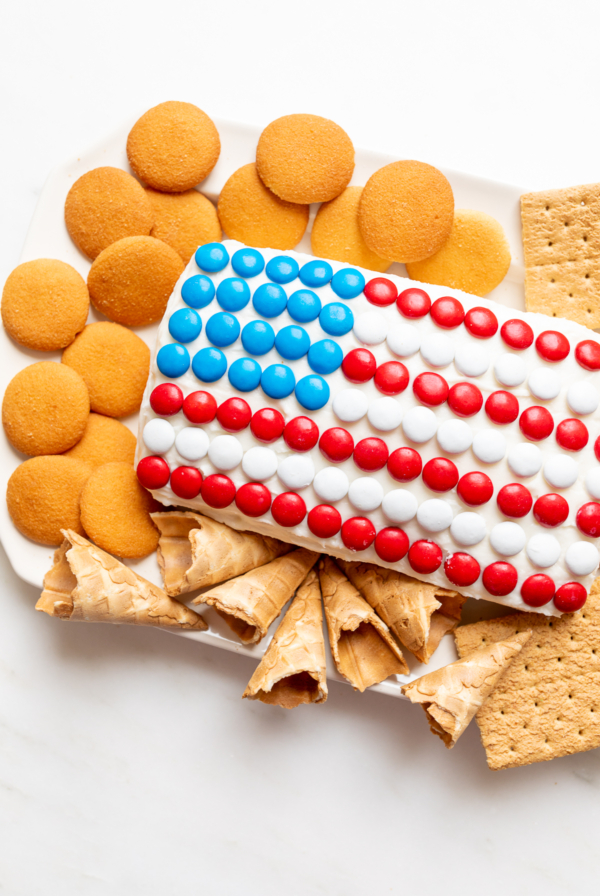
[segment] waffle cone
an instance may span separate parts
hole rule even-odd
[[[71,530],[62,530],[65,540],[54,556],[54,564],[44,578],[44,587],[35,609],[66,620],[146,625],[202,631],[208,629],[204,619],[194,611],[170,597],[163,591],[114,558]]]
[[[319,576],[332,654],[338,671],[358,690],[362,691],[394,674],[408,674],[408,668],[399,647],[386,626],[330,557],[324,556],[319,565]]]
[[[431,730],[442,739],[447,748],[452,748],[477,712],[492,692],[505,672],[532,634],[529,630],[477,650],[458,661],[424,676],[402,688],[403,693],[414,703],[421,704],[426,714]]]

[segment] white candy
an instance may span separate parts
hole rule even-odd
[[[473,439],[473,433],[470,426],[465,421],[457,419],[452,419],[444,422],[439,426],[437,433],[437,439],[440,446],[443,450],[450,454],[458,454],[464,452],[471,446]]]
[[[454,343],[452,339],[442,334],[434,333],[424,337],[421,344],[420,351],[423,358],[429,365],[440,368],[448,366],[452,361],[454,357]]]
[[[541,568],[546,568],[554,565],[560,557],[561,549],[559,542],[554,536],[547,534],[535,534],[528,542],[526,551],[531,562],[535,565]]]
[[[192,427],[184,427],[178,434],[175,440],[175,447],[180,456],[186,460],[191,461],[197,461],[206,456],[209,446],[209,438],[206,432],[200,428]]]
[[[499,462],[505,455],[507,447],[507,441],[505,437],[499,430],[487,429],[483,429],[474,436],[472,448],[475,455],[481,462],[489,464]]]
[[[344,389],[337,394],[333,401],[333,410],[337,417],[343,422],[355,422],[361,419],[367,413],[368,405],[368,399],[363,391],[356,389]]]
[[[418,443],[424,443],[433,437],[438,429],[437,418],[431,409],[421,406],[417,406],[409,410],[404,416],[402,423],[402,428],[406,437],[412,441]]]
[[[368,409],[367,417],[372,426],[376,429],[383,432],[388,432],[392,431],[398,427],[402,419],[402,410],[398,401],[390,396],[386,396],[372,401]]]
[[[332,467],[326,467],[318,472],[315,477],[313,483],[313,487],[316,494],[324,501],[334,503],[342,499],[347,495],[349,486],[349,480],[345,473],[340,469]]]
[[[403,358],[412,356],[419,350],[421,343],[421,337],[419,331],[413,326],[406,324],[399,324],[389,331],[387,338],[387,344],[391,352],[396,355]]]
[[[553,455],[544,463],[543,474],[548,484],[556,488],[568,488],[575,483],[578,477],[578,464],[574,459],[566,455]]]
[[[452,509],[446,501],[439,499],[430,499],[423,502],[419,507],[417,511],[417,521],[427,532],[440,532],[446,529],[451,525],[453,517]]]
[[[451,534],[455,541],[461,545],[468,546],[472,546],[481,542],[486,537],[486,529],[485,522],[479,514],[472,512],[463,512],[454,517],[450,528]]]
[[[212,440],[208,449],[208,456],[211,463],[218,469],[224,471],[228,471],[234,469],[241,462],[243,454],[243,449],[241,444],[235,436],[229,435],[220,435]]]
[[[294,454],[287,457],[280,463],[277,472],[280,479],[286,487],[294,490],[303,488],[311,484],[315,475],[314,465],[309,455]]]
[[[541,468],[543,459],[541,450],[534,445],[529,443],[520,443],[511,448],[508,455],[508,465],[515,475],[526,477],[532,476],[539,472]]]
[[[570,545],[565,554],[565,561],[567,566],[572,574],[578,576],[583,576],[591,574],[597,569],[600,557],[597,549],[592,543],[584,541],[579,541]]]
[[[585,478],[585,485],[590,495],[594,498],[599,499],[600,497],[600,465],[589,470]]]
[[[388,333],[388,324],[386,318],[380,313],[376,311],[368,311],[356,316],[353,328],[354,334],[358,341],[368,345],[376,345],[381,343],[385,340]]]
[[[384,493],[381,484],[375,479],[368,477],[362,477],[353,481],[350,486],[348,493],[348,498],[351,504],[358,510],[363,512],[367,512],[375,510],[381,505]]]
[[[265,481],[273,476],[277,470],[278,462],[276,453],[272,450],[265,447],[257,446],[249,449],[245,454],[242,463],[242,470],[250,479],[260,482]]]
[[[144,428],[143,433],[143,441],[148,450],[153,454],[157,455],[166,453],[173,445],[175,441],[175,432],[173,427],[167,420],[160,418],[156,418],[149,421]]]
[[[502,353],[496,360],[494,364],[494,373],[499,383],[509,387],[514,387],[522,384],[525,380],[527,372],[525,361],[522,357],[512,353]]]
[[[454,361],[456,368],[463,374],[470,377],[475,377],[483,375],[489,369],[489,350],[482,345],[476,344],[460,345],[456,350]]]
[[[490,542],[492,546],[497,552],[503,556],[513,556],[522,551],[525,546],[526,540],[526,536],[522,527],[515,522],[502,522],[494,526],[490,534]]]
[[[567,403],[573,412],[582,415],[586,415],[594,412],[597,408],[600,402],[600,395],[595,387],[590,383],[586,381],[571,384],[567,392]]]
[[[391,522],[402,523],[407,522],[413,519],[417,511],[418,503],[416,498],[412,493],[405,489],[395,489],[388,492],[384,497],[382,503],[382,509],[384,514]]]
[[[558,372],[548,367],[540,367],[533,370],[529,375],[527,384],[530,391],[536,398],[543,400],[551,400],[557,397],[561,388],[561,381]]]

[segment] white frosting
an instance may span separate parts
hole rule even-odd
[[[507,441],[505,437],[501,432],[499,428],[494,429],[483,429],[474,435],[472,448],[475,455],[478,459],[484,463],[489,464],[497,463],[503,459],[506,453],[507,445]]]
[[[499,383],[504,386],[513,387],[520,385],[524,382],[527,374],[527,369],[525,361],[521,356],[511,353],[504,353],[497,358],[494,364],[494,373]]]
[[[242,463],[243,472],[253,481],[263,482],[269,479],[276,473],[278,465],[278,461],[276,453],[268,447],[256,446],[245,452]]]
[[[471,427],[464,420],[458,419],[444,421],[439,427],[437,433],[437,439],[440,446],[444,451],[450,454],[458,454],[462,453],[470,448],[473,441],[473,433]]]
[[[350,502],[355,509],[361,512],[369,512],[375,510],[380,507],[383,498],[384,492],[382,485],[376,480],[369,477],[360,477],[352,482],[348,491],[348,497]]]
[[[596,499],[600,499],[600,466],[588,470],[585,479],[585,484],[590,496]]]
[[[561,387],[560,377],[555,369],[548,367],[538,367],[531,371],[528,378],[527,384],[530,391],[534,397],[543,400],[551,400],[555,398],[559,395]]]
[[[553,566],[559,559],[561,552],[561,548],[557,538],[552,535],[542,533],[538,533],[528,540],[526,551],[529,558],[534,565],[543,568],[547,568]]]
[[[455,356],[454,360],[455,366],[460,373],[470,377],[477,377],[482,375],[488,371],[490,361],[489,354],[485,346],[474,342],[466,345],[461,345],[456,348]]]
[[[342,422],[349,423],[355,422],[362,419],[367,412],[369,403],[365,393],[358,389],[347,388],[338,392],[333,401],[333,412]]]
[[[402,428],[406,437],[416,443],[420,444],[429,441],[436,433],[438,426],[438,420],[432,409],[421,406],[413,407],[413,408],[405,414],[402,423]]]
[[[144,428],[143,433],[143,440],[146,447],[151,454],[156,455],[166,454],[173,445],[175,441],[175,431],[172,425],[167,420],[157,417],[147,423]]]
[[[418,352],[421,344],[421,335],[417,328],[407,324],[398,324],[390,329],[387,336],[387,344],[391,352],[397,356],[402,358],[406,358],[410,357]]]
[[[565,554],[565,560],[566,564],[574,576],[585,576],[595,572],[598,566],[600,557],[597,548],[592,543],[585,541],[580,541],[570,545]]]
[[[405,489],[394,489],[386,493],[382,502],[382,509],[384,514],[390,522],[399,523],[403,523],[408,522],[414,518],[416,514],[418,505],[417,499],[413,493]]]
[[[209,439],[206,432],[198,427],[192,427],[188,426],[180,430],[175,441],[175,446],[178,453],[185,460],[194,462],[204,458],[207,454],[209,446]]]
[[[385,341],[388,333],[388,321],[382,314],[376,311],[369,311],[356,316],[354,324],[354,333],[359,342],[369,345],[377,345]]]
[[[453,360],[455,351],[452,339],[441,333],[434,332],[424,337],[421,343],[420,352],[423,359],[432,367],[441,368],[448,366]]]
[[[586,415],[595,412],[600,402],[600,395],[597,389],[588,381],[584,381],[571,384],[567,392],[567,402],[571,410],[575,413],[582,415]]]
[[[310,485],[314,478],[315,474],[315,468],[311,457],[306,454],[292,454],[280,462],[277,471],[279,478],[288,489],[301,489]]]
[[[440,532],[446,529],[451,525],[453,517],[452,509],[450,505],[447,501],[440,499],[430,499],[423,502],[419,507],[417,511],[417,521],[426,531],[435,533]]]
[[[348,494],[349,482],[347,475],[341,469],[334,467],[325,467],[316,474],[313,483],[313,487],[315,492],[319,498],[328,503],[334,503],[341,500]]]
[[[373,400],[370,405],[367,412],[367,417],[370,424],[376,429],[381,432],[390,432],[394,430],[399,426],[402,419],[402,411],[400,403],[389,395],[381,398]]]
[[[526,542],[526,536],[522,527],[518,524],[514,522],[504,521],[494,526],[490,534],[490,541],[494,549],[502,556],[513,556],[521,552],[525,546]]]
[[[486,526],[484,521],[478,513],[470,512],[463,512],[454,517],[452,522],[450,531],[453,538],[459,545],[466,546],[473,546],[479,544],[486,536]]]
[[[243,453],[243,448],[239,440],[234,435],[218,435],[211,442],[208,449],[208,458],[215,468],[220,471],[229,471],[234,469],[238,466],[242,459]]]
[[[538,447],[530,443],[521,443],[513,446],[510,450],[508,456],[508,464],[511,470],[518,476],[525,477],[529,477],[538,473],[542,466],[543,458],[542,453]]]
[[[555,488],[568,488],[574,484],[578,477],[579,465],[572,457],[562,454],[552,455],[544,464],[543,471],[544,477],[549,484]]]

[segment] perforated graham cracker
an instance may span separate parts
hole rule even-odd
[[[521,766],[600,747],[600,579],[595,580],[583,611],[553,619],[532,613],[520,613],[460,627],[454,634],[460,658],[487,644],[505,639],[518,632],[532,630],[532,635],[476,716],[489,767],[494,770]]]

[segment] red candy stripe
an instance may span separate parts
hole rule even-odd
[[[540,441],[549,437],[554,428],[554,421],[551,414],[545,407],[538,406],[534,406],[524,410],[519,419],[519,426],[524,436],[531,441]]]
[[[558,610],[562,612],[575,612],[582,608],[586,602],[587,598],[587,593],[585,587],[579,583],[574,582],[570,582],[562,585],[557,591],[554,597],[554,603]]]
[[[551,577],[544,574],[535,574],[527,578],[523,583],[521,589],[521,595],[522,599],[528,606],[537,607],[543,606],[553,599],[555,595],[555,584]]]
[[[365,383],[374,377],[377,365],[375,358],[368,349],[358,348],[350,351],[344,358],[341,365],[344,376],[352,383]]]
[[[459,479],[457,489],[459,497],[469,506],[479,506],[489,502],[493,494],[494,489],[492,481],[485,473],[474,471],[466,474]]]
[[[518,319],[510,319],[503,324],[500,331],[501,339],[510,347],[516,350],[523,350],[532,345],[534,338],[534,334],[532,328],[525,321]]]
[[[567,518],[569,511],[568,503],[563,496],[556,494],[547,494],[538,498],[533,507],[533,513],[534,517],[539,524],[548,528],[553,528],[562,524]]]
[[[368,301],[372,304],[381,307],[389,306],[397,299],[398,295],[397,289],[393,282],[386,278],[374,278],[366,283],[363,291]]]
[[[378,366],[374,378],[374,384],[379,391],[386,395],[397,395],[404,391],[408,385],[409,381],[409,374],[405,365],[398,361],[389,361]]]
[[[342,524],[341,531],[341,536],[344,546],[352,551],[361,551],[365,550],[373,544],[376,536],[376,531],[374,525],[369,519],[361,517],[353,517]]]
[[[376,553],[382,561],[392,563],[397,562],[405,556],[409,548],[409,539],[405,532],[401,529],[393,527],[389,527],[381,530],[376,536],[374,545]]]
[[[352,455],[354,448],[354,439],[348,431],[340,427],[335,427],[327,430],[322,434],[319,443],[319,448],[326,459],[333,463],[340,463],[349,459]]]
[[[300,452],[310,451],[317,443],[319,438],[319,430],[316,424],[309,418],[305,416],[300,416],[292,419],[285,426],[283,433],[283,437],[287,445],[294,450]]]
[[[236,494],[235,501],[236,505],[241,512],[247,516],[252,517],[259,517],[268,511],[271,505],[271,493],[267,487],[258,483],[246,483],[239,488]]]
[[[386,444],[382,439],[371,437],[359,441],[355,447],[353,456],[354,462],[359,469],[369,472],[382,469],[387,463],[389,455],[389,450]]]
[[[150,396],[150,405],[155,413],[162,416],[170,416],[179,412],[183,405],[183,394],[181,389],[177,385],[170,383],[163,383],[154,388]]]
[[[285,425],[284,417],[278,410],[270,408],[265,408],[256,412],[253,416],[250,423],[250,428],[255,438],[260,441],[266,443],[270,443],[280,438],[283,433]]]
[[[466,329],[476,338],[487,339],[492,337],[498,331],[498,321],[496,315],[488,308],[478,306],[469,310],[466,314],[464,321]]]
[[[437,373],[429,372],[418,374],[413,381],[413,391],[417,398],[425,405],[431,407],[435,407],[441,405],[447,400],[449,392],[448,384],[444,378]]]
[[[489,418],[495,423],[499,425],[506,425],[515,421],[519,413],[519,406],[517,398],[512,394],[503,390],[491,393],[485,403],[485,411]]]
[[[448,404],[453,412],[460,417],[469,417],[474,415],[479,412],[483,404],[483,396],[478,387],[473,384],[465,382],[460,382],[451,387],[448,394]]]
[[[600,536],[600,504],[592,501],[581,506],[576,515],[576,522],[577,526],[582,533],[588,536],[596,538]]]
[[[252,412],[248,403],[242,398],[233,397],[226,400],[218,407],[216,415],[218,421],[224,430],[228,432],[237,432],[243,430],[249,425],[252,417]]]
[[[576,360],[584,369],[593,371],[600,370],[600,344],[594,340],[585,340],[577,344],[575,351],[575,356]]]
[[[340,530],[342,523],[341,515],[337,509],[329,505],[319,505],[311,509],[308,515],[307,522],[308,527],[312,534],[319,538],[329,538],[335,536]]]
[[[209,506],[218,509],[224,508],[230,505],[233,501],[235,497],[236,491],[235,485],[230,478],[222,474],[211,474],[202,481],[201,492],[201,499]]]
[[[408,559],[411,567],[417,572],[423,574],[430,574],[436,571],[441,565],[443,556],[441,548],[434,542],[427,540],[417,540],[410,548],[408,554]]]
[[[439,327],[446,329],[453,329],[459,326],[463,321],[465,317],[464,309],[461,303],[456,299],[452,297],[443,297],[436,300],[431,307],[430,313],[432,318]]]
[[[273,501],[271,511],[273,518],[277,524],[287,528],[299,525],[303,520],[306,515],[306,505],[302,497],[293,492],[279,494]]]
[[[448,557],[444,565],[444,569],[446,576],[452,584],[462,587],[467,587],[471,585],[476,581],[480,574],[480,565],[477,560],[468,553],[461,552],[457,552]]]
[[[570,351],[570,345],[568,340],[561,332],[548,330],[541,333],[537,338],[535,342],[536,349],[539,355],[547,361],[552,362],[558,362],[564,360],[568,355]]]
[[[574,418],[569,418],[560,422],[557,427],[556,434],[556,439],[559,445],[566,450],[575,451],[581,451],[587,444],[589,440],[589,433],[586,426],[581,420]]]
[[[431,305],[431,301],[429,296],[423,289],[413,287],[407,289],[400,293],[397,299],[397,307],[401,314],[410,319],[415,319],[423,317],[430,311]]]
[[[397,449],[389,456],[387,464],[388,471],[392,478],[400,482],[407,482],[412,481],[420,475],[423,466],[421,457],[417,451],[411,448],[404,447]]]
[[[200,471],[193,467],[185,466],[181,466],[172,471],[170,484],[172,491],[179,497],[190,500],[195,498],[200,494],[203,476]]]
[[[504,515],[513,518],[520,518],[526,515],[531,510],[533,502],[532,496],[528,489],[523,485],[518,483],[512,483],[501,488],[497,496],[497,503],[499,508]]]
[[[210,393],[203,391],[197,391],[187,395],[183,402],[183,412],[189,421],[196,424],[210,423],[215,418],[217,410],[217,404],[215,399]]]
[[[518,573],[514,566],[508,562],[498,561],[487,566],[484,570],[482,580],[484,586],[489,593],[495,596],[504,596],[509,594],[515,589],[518,579]]]
[[[455,464],[447,458],[439,457],[428,461],[423,468],[422,477],[424,482],[432,491],[443,492],[450,490],[456,486],[459,478],[458,470]]]
[[[137,473],[138,479],[143,487],[147,489],[152,490],[163,488],[168,483],[170,476],[170,470],[168,465],[162,457],[156,456],[149,456],[140,460],[137,467]]]

